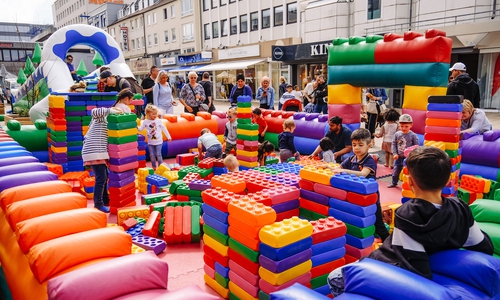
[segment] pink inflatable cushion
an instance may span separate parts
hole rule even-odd
[[[221,299],[217,296],[211,295],[204,291],[197,285],[191,285],[172,292],[165,292],[165,290],[148,290],[135,293],[119,297],[113,300],[146,300],[144,299],[153,300],[216,300]]]
[[[91,265],[54,278],[48,281],[47,289],[48,295],[48,299],[66,300],[107,299],[111,299],[137,292],[151,290],[150,297],[159,295],[153,291],[161,290],[167,293],[168,273],[168,264],[160,259],[151,251],[141,253],[128,255]],[[144,296],[136,299],[151,299]]]

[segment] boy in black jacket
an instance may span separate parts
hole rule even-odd
[[[461,248],[493,255],[493,245],[488,235],[480,230],[473,217],[468,205],[456,198],[442,198],[441,193],[442,189],[448,182],[451,170],[451,161],[445,152],[437,148],[431,147],[420,147],[410,152],[406,160],[406,164],[409,172],[408,183],[415,196],[415,198],[403,204],[395,213],[395,227],[393,232],[384,242],[380,248],[371,253],[368,257],[394,265],[411,271],[432,280],[432,275],[428,256],[439,251]],[[329,274],[328,282],[334,296],[342,294],[344,285],[342,270],[338,268]]]

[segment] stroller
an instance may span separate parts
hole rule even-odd
[[[302,110],[302,101],[297,99],[292,99],[288,100],[283,104],[282,109],[284,111],[288,111],[301,112]]]

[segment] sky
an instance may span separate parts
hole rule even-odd
[[[53,24],[52,11],[52,4],[56,1],[54,0],[1,0],[0,21],[3,22],[25,23],[36,24]]]

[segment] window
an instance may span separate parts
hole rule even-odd
[[[235,3],[237,1],[235,0],[229,0],[230,5],[231,3]]]
[[[171,7],[171,18],[174,18],[175,16],[175,7],[173,4]]]
[[[250,14],[251,22],[251,31],[253,31],[258,30],[259,24],[259,19],[258,12],[254,12]]]
[[[139,22],[141,25],[142,28],[143,26],[143,18],[141,17],[138,19],[136,19],[136,27],[139,28]]]
[[[248,31],[248,19],[246,14],[240,16],[240,33],[244,33]]]
[[[147,15],[147,24],[148,26],[151,25],[151,15]]]
[[[211,0],[211,6],[212,10],[213,8],[217,8],[217,0]]]
[[[175,28],[172,28],[171,30],[171,34],[172,42],[175,42],[176,40],[176,32]]]
[[[164,32],[164,42],[167,43],[169,42],[169,31],[167,30],[165,31]]]
[[[216,21],[212,23],[212,28],[213,38],[218,38],[219,36],[219,30],[218,21]]]
[[[148,47],[151,47],[152,45],[152,36],[150,35],[148,35]]]
[[[131,29],[134,30],[134,23],[133,19],[130,23],[131,25]]]
[[[157,16],[155,11],[153,14],[153,24],[156,24],[157,22]]]
[[[158,45],[158,34],[156,33],[154,33],[154,45]]]
[[[10,50],[6,49],[4,49],[2,50],[3,54],[3,58],[5,58],[2,60],[7,61],[11,61],[11,59]]]
[[[288,4],[287,5],[287,24],[294,23],[298,22],[297,21],[297,3],[290,3]]]
[[[221,20],[221,36],[227,36],[228,34],[228,24],[227,19],[223,19],[225,20]]]
[[[143,46],[143,48],[146,48],[145,39],[144,35],[142,38],[141,36],[141,42]]]
[[[380,0],[368,0],[367,9],[367,19],[369,20],[376,19],[380,18]]]
[[[206,40],[210,39],[211,30],[210,25],[209,23],[205,24],[204,25],[204,39]]]
[[[140,49],[141,47],[141,43],[139,38],[137,38],[137,49]]]
[[[230,19],[230,34],[233,35],[238,33],[237,28],[237,17],[234,17]]]
[[[283,25],[283,6],[276,6],[278,7],[274,7],[274,26],[279,26]]]
[[[164,20],[167,20],[168,18],[168,9],[166,8],[163,9]]]
[[[203,0],[203,11],[206,11],[210,9],[210,0]]]
[[[183,32],[183,37],[182,41],[185,42],[190,42],[194,40],[194,24],[192,23],[188,23],[190,24],[185,24],[182,26]]]
[[[227,5],[227,0],[220,0],[220,6],[224,6]]]
[[[262,28],[269,28],[270,26],[270,9],[264,9],[266,10],[262,10]]]
[[[184,16],[193,14],[193,0],[182,0],[181,3],[181,16]]]
[[[132,50],[135,50],[135,40],[131,40],[131,46]]]

